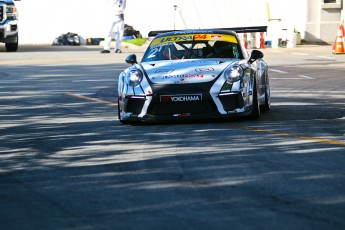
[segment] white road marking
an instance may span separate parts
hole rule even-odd
[[[300,90],[292,89],[284,88],[286,89],[275,90],[271,90],[271,92],[278,93],[310,93],[327,94],[336,94],[334,95],[344,94],[345,96],[345,90],[343,91],[322,91],[318,90],[320,91],[314,90]]]
[[[297,77],[299,78],[295,77],[296,78],[292,77],[290,78],[269,78],[272,80],[303,80],[303,78]]]
[[[298,80],[307,79],[311,80],[312,79],[316,79],[314,78],[309,76],[303,75],[297,75],[297,77],[285,77],[271,78],[269,79],[278,80]],[[280,70],[274,69],[269,69],[270,71],[283,74],[287,74],[288,72]]]
[[[270,50],[270,52],[277,53],[282,53],[284,51],[280,50]]]
[[[302,53],[292,53],[290,54],[303,56],[308,56],[310,54]]]
[[[335,58],[330,56],[318,56],[316,57],[327,59],[335,60]]]
[[[288,73],[288,72],[280,70],[274,69],[268,69],[273,72],[281,73],[285,74]]]
[[[316,78],[310,77],[308,76],[298,75],[298,77],[286,77],[278,78],[280,77],[276,78],[271,78],[269,79],[276,80],[311,80]]]
[[[314,78],[309,76],[301,75],[296,75],[299,77],[283,77],[279,78],[281,77],[275,78],[271,78],[269,79],[276,80],[306,80],[304,79],[309,80],[316,79]]]
[[[97,80],[77,80],[71,81],[76,83],[79,82],[106,82],[113,81],[113,79],[101,79]]]
[[[16,83],[20,83],[20,81],[14,80],[11,81],[11,80],[7,81],[0,81],[0,84],[9,84]]]
[[[316,79],[314,78],[309,76],[303,75],[299,75],[297,76],[302,78],[309,79]]]

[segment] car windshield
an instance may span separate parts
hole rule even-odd
[[[201,58],[236,58],[243,59],[240,46],[236,37],[236,36],[228,34],[178,34],[174,35],[166,36],[161,36],[154,39],[150,44],[144,55],[142,62],[166,60],[188,59]]]

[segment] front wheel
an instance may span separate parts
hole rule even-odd
[[[270,109],[270,87],[267,83],[265,93],[265,103],[262,107],[262,111],[269,111]]]
[[[251,119],[257,119],[259,118],[261,114],[259,102],[258,97],[257,86],[255,80],[254,81],[253,92],[252,109],[250,115],[248,117]]]
[[[18,49],[18,39],[17,37],[17,42],[13,43],[6,43],[5,46],[7,52],[16,52]]]
[[[120,122],[120,123],[124,123],[124,122],[121,118],[120,102],[119,98],[118,97],[118,101],[117,105],[118,103],[117,110],[118,118]]]

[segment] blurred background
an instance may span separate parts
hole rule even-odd
[[[143,37],[147,37],[148,32],[152,30],[185,29],[254,26],[268,26],[267,40],[277,36],[282,37],[286,33],[291,35],[293,33],[298,34],[298,39],[312,43],[333,43],[336,37],[339,23],[343,23],[344,15],[343,0],[163,0],[127,0],[127,8],[125,14],[125,23],[132,26],[141,33]],[[79,34],[83,38],[102,38],[107,34],[113,10],[109,6],[111,0],[21,0],[16,3],[19,14],[19,44],[51,44],[55,38],[64,33],[71,32]]]

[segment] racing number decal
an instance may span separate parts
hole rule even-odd
[[[148,58],[154,58],[156,56],[157,52],[159,52],[162,48],[162,46],[160,46],[158,47],[152,48],[149,55],[148,54]]]

